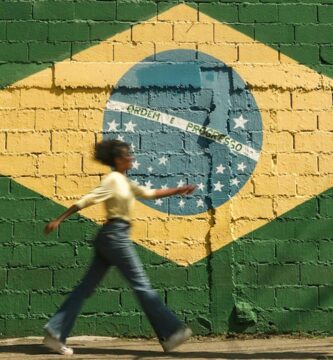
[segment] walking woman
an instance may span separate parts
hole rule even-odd
[[[126,171],[132,167],[132,157],[128,143],[117,140],[105,140],[96,144],[94,154],[95,160],[111,167],[112,171],[104,176],[98,186],[75,203],[56,219],[48,223],[43,231],[46,235],[57,228],[61,222],[79,210],[98,203],[104,202],[107,213],[107,220],[98,232],[94,240],[94,256],[89,268],[81,281],[67,298],[59,309],[44,327],[45,333],[44,344],[55,352],[65,355],[72,355],[74,350],[66,345],[66,340],[72,329],[85,299],[90,296],[111,266],[116,266],[129,282],[153,328],[164,351],[170,351],[185,341],[191,336],[192,332],[179,318],[164,305],[156,291],[152,287],[130,238],[131,220],[135,198],[154,199],[179,194],[191,194],[196,186],[188,185],[176,188],[164,189],[151,189],[137,184],[126,176]]]

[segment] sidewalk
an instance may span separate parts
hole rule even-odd
[[[175,352],[167,354],[163,353],[157,341],[138,339],[125,339],[101,337],[84,337],[73,337],[68,340],[68,345],[73,346],[75,352],[74,356],[69,358],[78,359],[100,360],[109,359],[125,360],[152,359],[193,359],[197,360],[204,359],[333,359],[333,337],[325,338],[307,338],[273,337],[265,339],[223,340],[216,338],[210,338],[192,339],[178,348]],[[41,344],[42,337],[0,340],[0,360],[31,360],[54,360],[68,357],[49,353]]]

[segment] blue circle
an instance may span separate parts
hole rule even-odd
[[[193,215],[218,207],[237,194],[252,175],[262,147],[262,119],[256,102],[245,82],[233,69],[217,59],[204,53],[191,50],[172,50],[162,52],[147,58],[134,66],[117,82],[108,101],[119,102],[132,105],[132,109],[143,108],[178,117],[194,124],[211,128],[218,131],[231,139],[227,145],[174,126],[140,116],[139,112],[120,111],[109,105],[105,108],[103,122],[103,139],[120,139],[132,145],[135,159],[135,167],[128,171],[128,177],[139,184],[153,188],[176,187],[185,184],[197,184],[197,188],[192,194],[184,196],[177,195],[156,200],[137,199],[153,208],[168,214],[183,215]],[[240,144],[244,148],[250,148],[252,156],[247,152],[235,151],[235,144]],[[155,114],[155,120],[159,117]]]

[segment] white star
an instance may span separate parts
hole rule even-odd
[[[150,167],[148,167],[148,171],[151,172],[153,171],[153,169],[150,165]]]
[[[131,150],[134,151],[135,150],[135,146],[132,142],[130,145],[131,146]]]
[[[185,183],[181,178],[181,180],[177,182],[177,187],[183,187],[181,186],[185,185]]]
[[[124,141],[124,136],[122,135],[118,135],[117,138],[117,140]]]
[[[226,169],[221,163],[220,165],[216,167],[216,173],[222,173],[223,174],[225,169]]]
[[[221,189],[225,186],[219,182],[221,181],[216,182],[218,183],[213,184],[214,186],[214,191],[221,191]]]
[[[153,184],[149,181],[151,180],[148,180],[145,184],[146,187],[151,188]]]
[[[165,165],[167,163],[165,162],[169,160],[164,156],[163,157],[159,159],[159,164],[161,164]]]
[[[135,132],[134,127],[138,125],[131,122],[133,121],[129,121],[128,123],[124,124],[126,128],[125,131]]]
[[[237,165],[237,170],[244,171],[246,168],[246,164],[245,166],[244,162],[241,163]]]
[[[197,200],[197,207],[203,207],[204,205],[204,203],[202,199],[198,199],[200,200]]]
[[[179,207],[183,208],[185,204],[186,203],[182,200],[184,199],[181,199],[178,204],[179,204]]]
[[[163,189],[167,189],[168,188],[167,184],[163,185],[160,187]]]
[[[240,182],[237,178],[233,179],[232,179],[230,183],[231,185],[235,185],[238,186]]]
[[[156,199],[155,202],[155,204],[161,206],[162,204],[162,199]]]
[[[138,169],[138,168],[141,164],[136,160],[132,163],[134,169]]]
[[[203,183],[199,183],[198,186],[199,190],[203,191],[204,187],[204,184]]]
[[[107,123],[109,127],[107,131],[117,131],[117,126],[119,126],[119,124],[115,122],[117,121],[115,120],[111,121],[113,122],[109,122]]]
[[[234,129],[238,128],[242,128],[245,129],[244,125],[249,121],[247,120],[242,116],[244,115],[240,115],[239,118],[237,118],[233,119],[235,123]]]

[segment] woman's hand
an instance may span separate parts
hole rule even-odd
[[[51,232],[51,231],[56,230],[60,223],[60,221],[58,220],[54,220],[50,222],[45,226],[44,230],[44,234],[47,235]]]
[[[185,185],[176,189],[178,189],[178,194],[191,194],[197,186],[195,185],[194,185],[188,184],[190,185]]]

